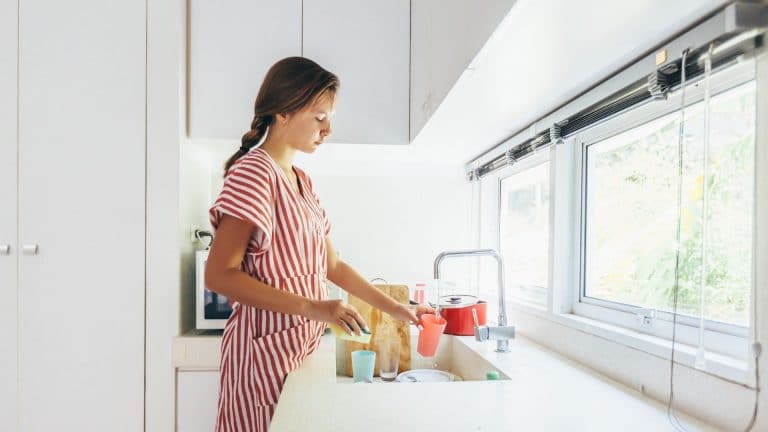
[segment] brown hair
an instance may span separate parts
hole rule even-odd
[[[274,123],[276,114],[283,114],[294,113],[309,105],[322,95],[329,93],[336,95],[340,82],[336,75],[326,70],[313,61],[303,57],[288,57],[277,62],[269,69],[262,83],[254,105],[254,118],[251,124],[251,130],[245,133],[241,140],[241,148],[227,160],[224,171],[225,175],[234,162],[244,155],[264,137],[268,127]]]

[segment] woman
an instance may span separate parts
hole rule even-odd
[[[327,323],[336,323],[349,332],[359,333],[367,325],[354,308],[337,300],[327,300],[326,278],[358,297],[396,318],[416,323],[420,315],[431,310],[423,307],[413,310],[395,301],[371,285],[349,265],[338,259],[329,238],[330,224],[306,173],[291,164],[296,152],[313,153],[331,131],[330,121],[339,84],[338,77],[306,58],[290,57],[277,62],[266,74],[255,102],[255,114],[250,130],[242,137],[242,147],[226,162],[224,187],[209,213],[216,235],[210,250],[205,271],[207,288],[234,300],[233,312],[226,325],[222,341],[221,380],[216,431],[267,431],[286,375],[300,365],[317,347]],[[263,139],[262,146],[254,148]]]

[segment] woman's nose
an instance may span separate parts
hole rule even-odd
[[[322,129],[321,134],[324,138],[330,135],[332,131],[331,127],[330,122],[328,122],[326,127]]]

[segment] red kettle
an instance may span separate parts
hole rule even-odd
[[[453,294],[440,297],[440,314],[447,322],[444,333],[454,335],[470,336],[474,335],[474,321],[472,311],[476,312],[478,320],[478,324],[482,326],[486,325],[486,321],[487,303],[479,300],[476,296],[460,294]]]

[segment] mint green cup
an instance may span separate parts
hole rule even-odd
[[[353,382],[367,382],[372,383],[373,381],[374,368],[375,364],[375,357],[376,353],[374,351],[362,350],[356,350],[351,353],[353,374]]]

